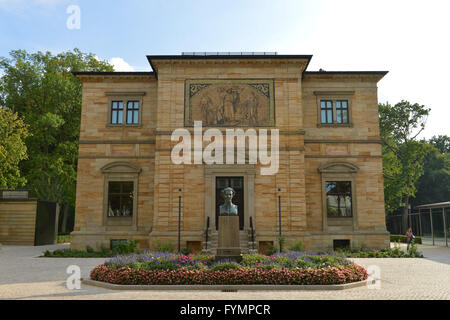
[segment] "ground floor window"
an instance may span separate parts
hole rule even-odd
[[[352,200],[351,181],[326,181],[326,195],[327,199],[326,203],[327,205],[327,215],[331,217],[352,217]]]
[[[108,181],[108,217],[129,217],[133,215],[133,201],[134,183],[131,181]]]

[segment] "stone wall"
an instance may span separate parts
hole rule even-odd
[[[388,235],[385,230],[381,148],[379,135],[376,85],[381,75],[341,74],[302,74],[307,60],[267,59],[257,60],[241,59],[190,60],[163,59],[152,61],[159,79],[149,76],[79,76],[83,83],[83,101],[78,173],[75,230],[72,234],[72,247],[84,248],[86,244],[98,247],[99,243],[109,245],[109,239],[141,239],[140,247],[150,247],[155,241],[177,241],[179,196],[183,197],[181,227],[183,248],[189,243],[203,241],[207,216],[214,216],[207,204],[210,192],[204,164],[176,165],[171,162],[171,150],[177,143],[170,140],[173,129],[184,128],[185,84],[186,79],[274,79],[276,128],[280,130],[280,164],[278,174],[271,176],[260,175],[260,165],[254,165],[254,198],[251,202],[257,241],[276,241],[278,234],[278,196],[281,196],[282,226],[283,233],[289,241],[301,240],[308,249],[330,248],[334,239],[349,239],[354,246],[364,244],[373,247],[388,246]],[[104,203],[104,178],[101,168],[115,161],[127,161],[141,168],[139,176],[138,211],[137,228],[108,228],[103,225]],[[333,162],[347,162],[357,167],[355,196],[357,229],[337,225],[324,231],[322,183],[319,167]],[[142,126],[113,128],[107,126],[109,104],[106,92],[145,92],[143,103]],[[318,125],[317,91],[351,91],[351,126],[322,127]]]

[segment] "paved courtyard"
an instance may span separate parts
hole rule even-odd
[[[69,275],[65,272],[69,265],[78,265],[81,269],[82,277],[88,278],[90,270],[97,265],[103,263],[104,259],[92,258],[38,258],[45,249],[53,250],[59,248],[67,247],[67,245],[55,245],[39,247],[5,246],[0,246],[0,299],[128,299],[146,299],[165,300],[176,299],[203,300],[220,299],[229,300],[240,299],[257,300],[351,299],[450,299],[450,248],[442,247],[419,246],[425,257],[424,259],[400,259],[396,258],[378,259],[371,258],[359,259],[352,259],[357,263],[367,268],[371,266],[378,266],[380,271],[380,289],[364,287],[355,288],[341,291],[248,291],[230,292],[208,291],[115,291],[91,286],[83,285],[80,290],[70,290],[66,288],[66,280]]]

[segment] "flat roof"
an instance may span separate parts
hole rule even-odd
[[[219,53],[215,54],[211,53],[205,54],[192,53],[192,54],[183,53],[182,55],[146,55],[147,59],[153,71],[140,71],[118,72],[109,72],[87,71],[71,72],[76,76],[82,75],[91,76],[153,76],[157,79],[157,73],[152,61],[159,60],[168,60],[172,59],[179,60],[207,60],[230,59],[228,60],[237,59],[253,59],[257,60],[266,59],[305,59],[308,61],[302,76],[309,75],[377,75],[382,77],[386,75],[389,71],[326,71],[322,70],[318,71],[306,71],[313,55],[292,54],[282,55],[270,53],[260,54],[248,54],[244,53],[240,54],[223,54]]]
[[[197,54],[169,55],[147,55],[148,62],[150,63],[152,70],[156,71],[152,62],[154,60],[168,60],[172,59],[181,60],[203,60],[236,59],[256,59],[254,60],[263,59],[304,59],[308,60],[305,70],[306,69],[313,55],[289,55],[267,54],[231,54],[233,55],[225,54],[219,54],[209,54],[201,55]]]

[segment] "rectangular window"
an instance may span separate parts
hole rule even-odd
[[[128,101],[127,106],[127,124],[139,124],[139,101]]]
[[[328,100],[322,100],[320,101],[321,109],[321,123],[325,123],[329,124],[333,123],[333,106],[332,101]]]
[[[122,124],[123,122],[123,101],[112,101],[111,118],[111,124]]]
[[[134,182],[114,182],[110,181],[108,184],[108,217],[131,217],[133,212],[133,198]]]
[[[328,217],[352,217],[352,202],[351,181],[326,181],[327,212]]]
[[[348,101],[346,100],[337,100],[336,103],[336,117],[337,123],[348,123]]]

